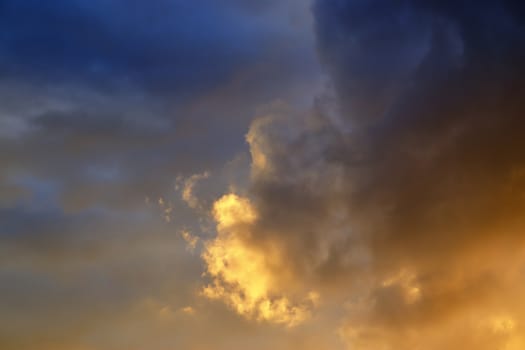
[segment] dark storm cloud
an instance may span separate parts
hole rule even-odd
[[[254,193],[265,216],[260,222],[272,233],[290,226],[291,248],[303,252],[295,243],[318,250],[322,228],[342,211],[346,217],[348,226],[338,228],[353,237],[364,237],[371,249],[380,252],[377,263],[388,265],[398,259],[433,260],[487,243],[502,236],[518,240],[524,223],[520,214],[525,204],[522,194],[525,184],[523,173],[525,165],[524,113],[525,73],[521,60],[525,52],[524,19],[516,2],[448,3],[426,3],[403,1],[318,1],[315,6],[320,54],[333,78],[342,120],[325,112],[323,103],[306,117],[285,116],[291,112],[278,110],[254,123],[248,137],[254,160]]]
[[[362,143],[366,163],[360,176],[363,183],[351,196],[358,199],[356,204],[377,212],[377,205],[388,209],[388,218],[395,232],[387,233],[407,244],[428,244],[427,248],[447,247],[451,242],[443,232],[460,230],[462,236],[452,232],[450,238],[459,246],[472,237],[482,235],[487,226],[506,224],[509,231],[513,221],[520,221],[517,213],[524,203],[518,194],[523,188],[524,142],[520,132],[525,129],[523,118],[525,107],[523,102],[525,71],[522,64],[525,53],[525,18],[519,3],[514,1],[454,2],[412,2],[408,1],[336,2],[318,1],[316,7],[320,53],[334,77],[343,116]],[[335,150],[333,155],[351,162],[351,158],[336,153],[345,150]]]
[[[352,108],[345,112],[349,118],[370,120],[387,117],[423,85],[432,89],[420,93],[440,95],[444,86],[456,88],[447,95],[457,95],[461,90],[463,98],[473,97],[478,82],[486,83],[492,73],[499,77],[523,73],[519,63],[524,58],[523,45],[523,5],[516,1],[484,1],[480,2],[464,1],[455,2],[445,1],[438,2],[428,1],[421,2],[409,1],[372,1],[365,3],[358,1],[342,1],[326,2],[318,1],[315,8],[320,53],[340,91],[343,108]],[[454,83],[453,79],[462,81],[458,87]]]
[[[317,289],[354,299],[362,292],[362,300],[349,307],[349,320],[342,333],[356,349],[385,348],[439,348],[440,344],[449,344],[455,348],[488,340],[482,347],[507,344],[510,327],[505,337],[476,337],[474,329],[463,329],[469,336],[456,340],[448,328],[456,322],[469,324],[468,312],[490,319],[499,312],[518,322],[523,318],[505,300],[523,289],[522,282],[513,282],[522,275],[525,196],[525,102],[525,20],[522,3],[515,1],[319,1],[314,4],[319,54],[334,83],[338,113],[328,110],[323,96],[312,110],[303,114],[277,107],[254,122],[247,136],[253,159],[251,196],[258,216],[244,238],[247,247],[282,257],[283,266],[274,270],[284,293],[289,286]]]

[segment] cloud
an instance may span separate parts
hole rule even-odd
[[[208,298],[222,300],[242,316],[260,321],[266,321],[291,327],[298,325],[310,317],[310,310],[317,294],[312,292],[299,302],[291,300],[283,293],[272,269],[272,265],[283,259],[279,252],[270,250],[262,251],[249,245],[249,226],[255,222],[258,215],[248,199],[232,194],[228,194],[216,201],[214,205],[213,214],[217,225],[218,237],[206,243],[203,258],[207,267],[207,273],[212,279],[212,283],[203,289],[202,294]]]
[[[195,236],[191,235],[190,231],[184,230],[181,233],[181,235],[186,242],[187,244],[187,249],[192,252],[195,250],[196,246],[199,241],[199,238]]]
[[[286,14],[276,13],[271,5],[265,15],[242,11],[232,1],[212,2],[195,6],[183,1],[164,1],[160,4],[135,4],[74,0],[49,3],[8,1],[1,4],[2,32],[7,33],[0,41],[0,66],[6,73],[0,83],[0,136],[2,177],[32,176],[60,183],[65,206],[74,212],[95,206],[127,207],[140,205],[145,195],[157,197],[172,186],[173,176],[179,173],[189,174],[198,169],[217,169],[242,146],[242,136],[255,106],[277,97],[300,99],[318,75],[310,35],[290,24]],[[221,142],[221,147],[208,147],[212,139]],[[284,49],[282,44],[294,41]]]
[[[458,1],[316,0],[313,7],[319,56],[333,86],[310,103],[310,99],[319,82],[303,1],[241,2],[234,0],[206,1],[197,5],[179,0],[152,3],[79,1],[5,1],[1,3],[0,65],[6,73],[0,85],[0,186],[1,256],[0,347],[8,349],[176,349],[335,349],[344,346],[354,350],[425,349],[523,349],[524,301],[525,160],[524,151],[525,33],[524,7],[521,1]],[[237,154],[247,128],[246,140],[251,156],[250,175],[212,203],[211,218],[214,229],[190,235],[209,218],[189,224],[221,187],[223,179],[211,177],[195,196],[196,177],[186,184],[184,198],[198,213],[169,197],[175,174],[207,170],[219,174],[225,161]],[[160,209],[166,222],[144,205],[144,197],[164,199]],[[188,253],[187,248],[203,248],[199,256]],[[206,285],[199,277],[204,262]],[[278,98],[283,101],[259,107]]]
[[[211,288],[236,306],[235,295],[265,295],[269,285],[304,294],[312,290],[349,305],[340,333],[352,349],[487,348],[518,348],[523,340],[518,329],[522,321],[522,304],[514,296],[523,292],[522,271],[525,266],[523,244],[525,197],[523,118],[525,111],[521,96],[525,90],[525,72],[520,62],[525,53],[525,22],[522,6],[513,1],[460,2],[370,1],[316,1],[314,6],[319,53],[333,81],[339,117],[335,119],[321,96],[310,110],[299,110],[276,104],[253,121],[247,136],[252,158],[250,184],[245,198],[227,194],[219,203],[230,201],[247,211],[225,216],[225,220],[240,217],[239,228],[223,230],[218,219],[218,235],[203,256],[212,275],[220,278]],[[238,252],[239,261],[250,261],[245,270],[239,262],[221,265],[229,252]],[[233,297],[221,283],[239,288]],[[252,312],[253,308],[240,303],[239,313]],[[272,268],[255,274],[263,266]]]
[[[182,199],[190,208],[194,209],[198,209],[201,205],[199,202],[199,198],[194,194],[195,187],[199,181],[209,178],[210,175],[208,171],[200,174],[194,174],[184,180],[182,186],[181,191],[181,195]]]
[[[254,338],[263,339],[265,333],[246,324],[243,318],[234,318],[222,303],[205,303],[193,294],[199,287],[202,262],[185,248],[196,244],[197,236],[180,237],[180,227],[198,233],[191,211],[172,191],[175,176],[208,169],[219,175],[225,162],[238,152],[254,108],[277,97],[302,103],[315,87],[318,75],[311,37],[305,26],[278,9],[289,6],[288,1],[264,4],[264,13],[258,12],[259,5],[243,1],[241,9],[232,1],[205,1],[197,5],[182,1],[161,1],[155,4],[101,1],[56,1],[47,3],[3,1],[0,6],[2,36],[0,40],[0,67],[4,73],[0,82],[0,246],[1,256],[0,349],[124,349],[141,348],[230,349],[236,341],[241,348],[265,349],[268,341],[250,345]],[[204,204],[223,183],[215,180],[197,189]],[[274,349],[285,347],[287,336],[275,333],[270,342]],[[188,304],[197,312],[188,317]],[[150,207],[144,203],[144,197],[150,198]],[[300,4],[301,15],[307,6]]]
[[[456,3],[448,2],[425,4],[414,2],[330,2],[318,1],[315,8],[320,53],[334,78],[343,116],[352,130],[343,138],[354,143],[349,147],[343,144],[326,149],[327,159],[341,163],[352,178],[347,181],[348,206],[360,212],[356,217],[370,234],[377,236],[374,248],[391,255],[397,250],[422,262],[441,256],[462,254],[471,249],[480,249],[494,239],[519,239],[519,227],[524,227],[519,213],[524,203],[520,194],[524,185],[520,173],[524,166],[523,143],[516,131],[523,128],[523,106],[516,92],[523,90],[524,74],[516,59],[524,54],[525,44],[522,34],[524,19],[514,12],[515,2],[488,2],[474,6],[467,2]],[[372,217],[381,219],[381,226],[370,223]],[[404,56],[417,57],[417,61],[405,60]],[[487,26],[498,29],[488,34]],[[488,15],[497,11],[502,17]]]

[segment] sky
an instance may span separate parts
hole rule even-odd
[[[0,349],[5,350],[442,350],[521,350],[525,348],[525,101],[525,5],[520,0],[157,0],[0,0]]]

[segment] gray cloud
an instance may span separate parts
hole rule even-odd
[[[272,257],[265,266],[274,271],[281,293],[317,289],[325,296],[348,302],[348,321],[341,327],[341,336],[356,349],[438,348],[444,344],[453,348],[507,346],[512,349],[520,345],[521,304],[506,302],[522,291],[523,251],[525,164],[523,129],[525,74],[521,62],[525,51],[524,20],[521,6],[511,1],[421,3],[409,1],[317,1],[314,6],[320,55],[334,83],[339,117],[333,114],[322,97],[310,111],[298,111],[280,106],[273,107],[253,122],[247,137],[252,156],[252,172],[249,196],[258,218],[244,229],[243,245]]]
[[[265,348],[264,335],[273,332],[275,339],[270,345],[275,348],[286,346],[287,332],[267,328],[260,331],[219,306],[210,304],[198,297],[203,262],[188,250],[179,229],[184,228],[197,235],[203,222],[178,199],[174,187],[176,178],[210,170],[217,176],[196,193],[209,199],[222,189],[226,178],[237,176],[235,164],[223,165],[233,157],[242,158],[243,135],[257,106],[280,98],[298,105],[305,103],[317,88],[319,72],[304,13],[304,4],[293,17],[289,8],[297,8],[290,2],[268,3],[261,12],[258,5],[244,2],[242,9],[232,1],[192,4],[182,1],[163,1],[155,4],[58,1],[50,3],[6,1],[0,4],[2,34],[0,40],[0,172],[0,347],[4,349],[77,349],[88,350],[144,348],[231,349],[231,343],[250,344],[255,336],[260,342],[259,349]],[[163,209],[157,205],[160,196],[173,207],[171,224],[163,221]]]

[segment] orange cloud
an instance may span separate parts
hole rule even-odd
[[[311,308],[318,297],[314,292],[298,301],[282,293],[278,281],[275,277],[268,260],[279,253],[263,251],[246,242],[250,235],[250,227],[257,219],[258,215],[256,210],[249,199],[233,194],[228,194],[216,201],[213,210],[213,216],[216,222],[218,235],[215,239],[206,243],[203,258],[207,267],[207,273],[212,279],[212,283],[208,285],[201,292],[206,298],[221,300],[242,316],[259,321],[266,321],[291,327],[300,324],[311,316]]]

